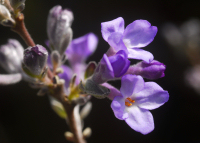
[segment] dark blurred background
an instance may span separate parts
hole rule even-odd
[[[62,5],[63,8],[68,8],[73,11],[75,19],[72,26],[74,33],[74,39],[89,32],[95,33],[99,38],[98,50],[87,60],[89,61],[93,60],[98,62],[109,47],[102,37],[100,23],[112,20],[120,16],[124,18],[126,26],[127,25],[137,19],[143,19],[147,20],[153,25],[158,27],[158,33],[154,40],[151,44],[144,48],[154,54],[155,59],[166,64],[167,67],[164,78],[156,80],[157,83],[170,93],[170,98],[168,102],[159,108],[152,111],[154,117],[155,127],[154,131],[147,135],[143,135],[133,130],[123,121],[116,119],[110,107],[111,102],[107,99],[99,100],[92,98],[93,108],[90,114],[85,121],[85,127],[92,127],[92,136],[88,139],[88,143],[146,143],[165,143],[200,142],[200,96],[191,88],[186,85],[184,79],[184,72],[191,65],[187,62],[180,64],[177,60],[176,56],[164,39],[161,32],[162,26],[167,22],[171,22],[178,25],[186,21],[191,18],[200,18],[200,1],[192,0],[142,0],[138,1],[128,0],[31,0],[27,0],[24,12],[26,25],[32,37],[37,44],[45,45],[44,42],[47,38],[46,27],[47,16],[50,9],[56,5]],[[0,86],[0,143],[63,143],[67,142],[64,136],[64,132],[70,130],[64,120],[57,116],[51,108],[47,96],[40,97],[36,96],[37,90],[31,89],[27,83],[23,81],[15,85],[5,86]],[[25,48],[26,46],[22,39],[15,33],[11,32],[10,29],[0,26],[0,44],[5,44],[8,38],[14,38],[19,40]],[[116,82],[115,86],[120,88],[120,82]],[[1,69],[1,74],[6,72]]]

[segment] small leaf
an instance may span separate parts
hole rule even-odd
[[[96,62],[90,62],[87,67],[86,71],[85,72],[84,78],[86,79],[93,75],[94,72],[97,66]]]
[[[86,94],[91,95],[99,99],[101,99],[105,98],[109,95],[110,91],[109,89],[103,86],[99,85],[95,83],[90,79],[91,80],[87,80],[85,86],[81,83],[83,82],[81,81],[79,86],[80,90],[81,90]]]
[[[50,101],[52,108],[61,118],[66,119],[67,117],[67,115],[64,109],[63,105],[54,98],[52,98],[51,96]]]

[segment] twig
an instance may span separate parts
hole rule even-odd
[[[70,104],[66,106],[66,104],[64,104],[64,107],[66,111],[67,115],[70,128],[72,133],[73,133],[74,137],[74,142],[77,143],[86,143],[86,142],[83,137],[82,130],[80,122],[81,122],[80,120],[80,116],[78,117],[75,116],[77,115],[76,110],[77,106],[76,106],[72,104]],[[78,114],[79,116],[79,113]]]
[[[52,87],[54,88],[49,90],[54,90],[52,91],[54,92],[50,93],[50,95],[57,99],[60,103],[62,103],[63,106],[67,114],[67,116],[70,128],[72,133],[73,133],[74,137],[74,142],[77,143],[86,143],[86,142],[83,137],[82,130],[80,122],[80,117],[76,117],[77,114],[76,111],[77,104],[72,102],[68,101],[68,99],[64,98],[67,96],[65,95],[64,94],[64,85],[57,85],[56,87]]]
[[[22,13],[15,19],[16,23],[16,26],[12,28],[12,30],[20,35],[26,43],[27,45],[32,47],[36,45],[35,44],[33,40],[27,30],[24,23],[24,15]]]

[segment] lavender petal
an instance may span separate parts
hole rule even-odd
[[[141,108],[150,110],[155,109],[161,106],[166,102],[168,101],[169,97],[169,96],[168,92],[163,90],[157,83],[153,82],[147,82],[146,81],[145,86],[142,91],[139,92],[135,97],[135,101],[136,101],[138,106]]]
[[[141,76],[131,75],[125,75],[124,77],[123,75],[121,82],[121,86],[120,90],[123,96],[126,97],[130,97],[132,94],[140,92],[144,87],[145,84],[143,78]]]
[[[122,33],[124,32],[124,21],[122,17],[118,17],[120,18],[117,18],[111,21],[101,23],[101,29],[102,35],[105,41],[107,41],[109,37],[113,32],[117,32]]]
[[[145,61],[145,62],[149,63],[154,59],[153,55],[149,52],[141,49],[128,49],[129,55],[128,53],[128,58],[132,59],[136,59]]]
[[[144,134],[144,135],[149,133],[154,130],[154,122],[152,114],[151,115],[150,111],[143,109],[141,109],[136,106],[132,106],[127,108],[128,112],[128,118],[125,119],[126,123],[133,129],[136,131],[141,133]]]
[[[124,31],[123,36],[124,34],[123,41],[127,48],[139,48],[147,46],[148,44],[152,42],[157,32],[157,27],[155,26],[151,26],[151,25],[148,21],[144,20],[135,20],[135,21],[128,25]]]

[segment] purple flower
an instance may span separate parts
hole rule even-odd
[[[122,96],[116,96],[113,101],[112,100],[111,107],[116,117],[121,120],[125,120],[128,125],[133,129],[143,134],[147,134],[151,132],[154,128],[154,123],[152,114],[147,110],[150,110],[155,109],[159,107],[169,100],[169,96],[168,92],[163,90],[159,85],[154,82],[144,82],[143,78],[141,76],[131,75],[126,75],[122,77],[122,82],[120,91],[121,91]]]
[[[98,39],[96,35],[92,33],[89,33],[81,37],[74,39],[69,46],[66,51],[67,56],[69,61],[71,65],[72,66],[78,63],[82,63],[81,64],[85,62],[88,57],[92,54],[93,54],[96,49],[98,43]]]
[[[98,43],[98,39],[96,35],[92,33],[89,33],[81,37],[74,39],[71,43],[67,49],[65,53],[66,53],[68,60],[73,71],[73,73],[77,75],[76,80],[76,84],[80,84],[79,83],[82,78],[83,81],[84,77],[84,73],[87,67],[85,63],[88,57],[92,54],[93,54],[96,49]]]
[[[149,63],[153,60],[153,56],[151,53],[144,50],[138,48],[144,47],[151,43],[153,40],[157,32],[157,27],[151,25],[148,21],[144,20],[136,20],[130,24],[124,29],[124,21],[122,17],[117,18],[111,21],[101,23],[101,29],[102,35],[105,41],[107,41],[111,47],[115,52],[115,53],[120,50],[124,50],[128,53],[128,58],[135,59],[143,60]]]
[[[48,16],[47,25],[47,32],[49,40],[50,47],[52,51],[55,50],[56,50],[61,54],[59,55],[63,55],[63,54],[70,43],[72,39],[73,32],[72,31],[71,26],[73,19],[73,14],[70,10],[64,9],[63,11],[61,6],[54,6],[50,11]]]
[[[98,84],[101,84],[111,79],[117,78],[123,76],[129,68],[130,62],[127,58],[127,54],[122,50],[121,50],[117,52],[116,55],[108,57],[107,56],[105,53],[104,55],[97,67],[93,76],[93,81]]]
[[[131,66],[128,70],[126,74],[139,75],[145,78],[150,79],[156,79],[161,78],[165,76],[164,72],[166,68],[166,66],[162,63],[159,62],[155,60],[154,59],[151,63],[147,63],[143,61],[138,63],[135,65]]]
[[[44,66],[45,68],[47,62],[48,54],[47,50],[42,46],[41,45],[37,45],[33,47],[30,47],[24,50],[24,57],[23,61],[25,65],[30,71],[32,74],[36,75],[40,75],[44,69]]]

